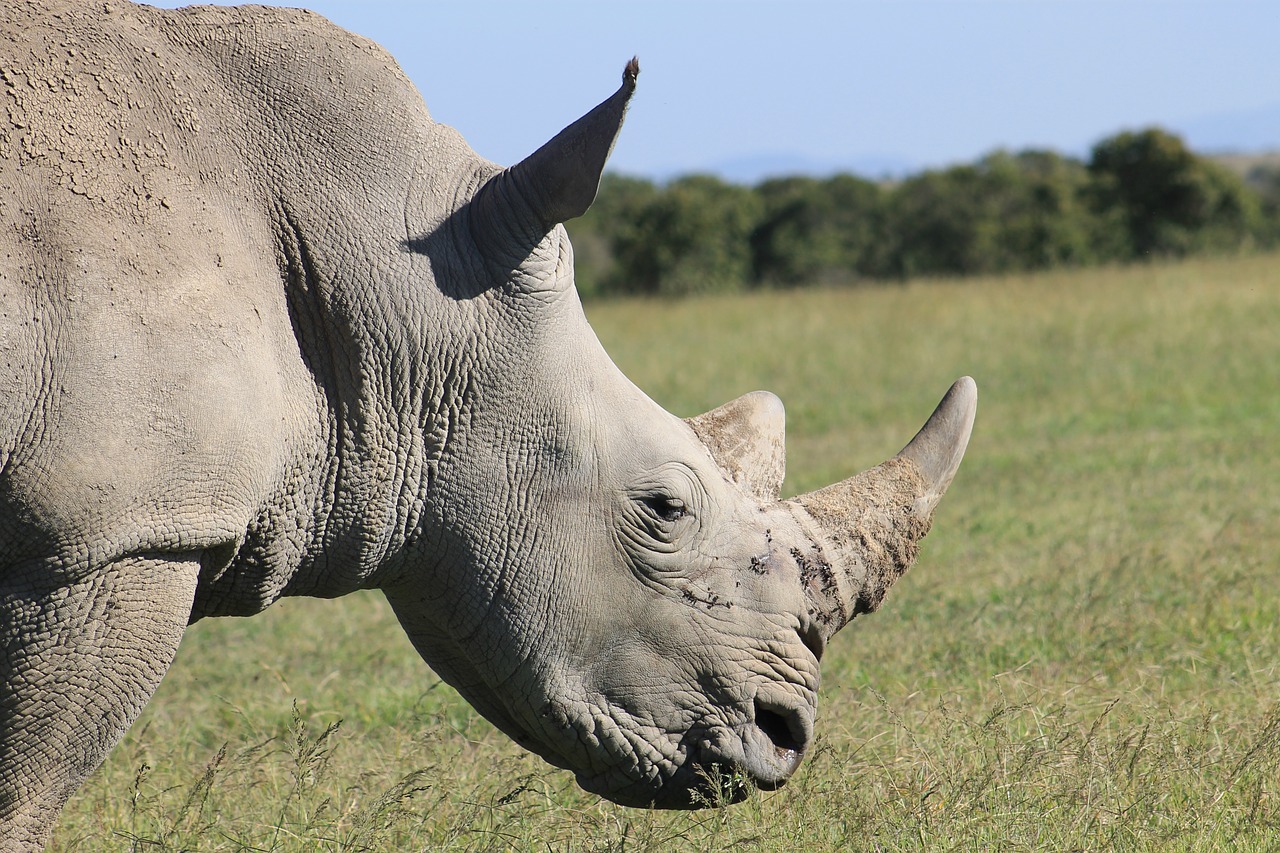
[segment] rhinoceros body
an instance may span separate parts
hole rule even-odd
[[[819,658],[827,639],[853,615],[877,607],[887,586],[909,565],[967,442],[975,401],[972,381],[958,382],[918,438],[886,464],[822,491],[782,502],[782,406],[761,392],[685,422],[665,412],[622,376],[601,348],[579,307],[563,223],[588,207],[637,77],[630,64],[620,90],[519,165],[504,170],[476,156],[456,132],[431,120],[415,90],[384,51],[306,12],[265,8],[160,10],[109,0],[81,3],[9,1],[0,12],[0,769],[0,848],[39,848],[64,802],[134,720],[170,664],[186,624],[206,616],[255,614],[284,595],[338,596],[361,588],[381,588],[424,659],[501,730],[602,795],[627,804],[692,807],[717,768],[772,788],[792,774],[812,736]]]

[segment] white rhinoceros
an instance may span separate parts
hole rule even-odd
[[[423,658],[496,726],[600,795],[625,804],[696,807],[716,770],[772,788],[792,775],[812,738],[820,656],[831,635],[855,615],[878,607],[887,588],[909,565],[967,445],[977,398],[972,380],[960,379],[908,448],[877,468],[812,494],[782,501],[783,409],[774,395],[756,392],[687,422],[665,412],[619,373],[584,320],[563,223],[589,206],[638,74],[633,60],[617,92],[518,165],[504,170],[478,157],[454,130],[433,122],[415,90],[385,51],[306,12],[255,7],[160,10],[116,1],[7,0],[0,12],[0,712],[0,848],[39,848],[66,799],[111,749],[157,687],[188,623],[207,616],[255,614],[284,595],[339,596],[356,589],[381,588]]]

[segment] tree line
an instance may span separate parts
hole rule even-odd
[[[876,182],[845,173],[828,178],[784,177],[747,187],[706,175],[686,176],[661,185],[644,179],[607,173],[591,211],[568,225],[575,246],[577,283],[582,294],[684,294],[905,279],[911,277],[1012,272],[1265,248],[1280,244],[1280,167],[1257,167],[1244,180],[1219,163],[1191,152],[1179,137],[1156,128],[1116,134],[1095,144],[1087,161],[1044,150],[991,153],[975,163],[922,172],[896,182]]]

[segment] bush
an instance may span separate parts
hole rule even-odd
[[[1100,211],[1115,211],[1124,227],[1130,257],[1183,256],[1198,252],[1234,251],[1249,246],[1263,225],[1257,198],[1227,169],[1190,152],[1179,138],[1157,128],[1137,132],[1124,132],[1100,141],[1094,148],[1088,168],[1094,180],[1095,208]]]
[[[1086,202],[1088,174],[1081,163],[1050,152],[1028,151],[1016,155],[997,151],[975,164],[928,172],[905,181],[890,197],[889,230],[893,241],[888,272],[898,276],[993,273],[1091,263],[1100,255],[1094,237],[1104,230]]]
[[[703,174],[677,179],[636,211],[633,226],[620,231],[613,246],[617,263],[608,280],[611,292],[648,293],[672,295],[740,290],[752,277],[749,236],[759,217],[760,198],[751,190]]]
[[[568,225],[575,243],[578,287],[583,295],[634,293],[673,295],[873,280],[896,280],[923,275],[969,275],[1042,269],[1198,253],[1236,251],[1256,245],[1280,245],[1280,168],[1258,167],[1246,183],[1221,166],[1189,151],[1179,138],[1156,128],[1110,136],[1095,145],[1088,164],[1050,151],[994,152],[971,164],[924,172],[891,186],[851,176],[778,178],[747,188],[704,175],[689,176],[661,186],[643,179],[605,175],[597,202],[586,216]]]
[[[755,281],[759,284],[785,287],[817,283],[841,283],[878,275],[881,264],[877,254],[882,244],[883,192],[877,184],[849,175],[839,175],[826,180],[803,177],[783,178],[764,182],[756,190],[762,201],[763,215],[750,236]]]
[[[616,247],[618,243],[633,244],[641,238],[634,233],[642,210],[653,202],[660,191],[656,185],[645,179],[606,173],[603,177],[597,199],[584,216],[567,224],[575,253],[575,280],[580,293],[585,297],[612,292],[616,293],[629,292],[624,288],[619,288],[618,279],[626,276],[617,269]]]
[[[1249,170],[1245,180],[1246,186],[1258,196],[1261,222],[1258,237],[1259,243],[1264,246],[1273,247],[1280,243],[1280,165],[1272,164],[1257,165]]]

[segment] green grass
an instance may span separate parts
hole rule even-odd
[[[841,291],[766,293],[737,298],[596,303],[588,307],[592,322],[622,369],[670,410],[688,416],[760,386],[776,391],[789,406],[789,492],[802,491],[877,463],[908,441],[952,379],[968,372],[980,386],[979,416],[969,453],[914,567],[880,612],[856,621],[835,641],[824,663],[818,744],[791,785],[737,806],[697,813],[654,813],[604,804],[498,735],[420,663],[378,597],[286,602],[251,620],[210,620],[191,629],[173,669],[141,721],[70,805],[55,837],[58,850],[372,850],[439,849],[653,851],[674,849],[845,850],[1270,850],[1280,835],[1280,280],[1280,256]]]

